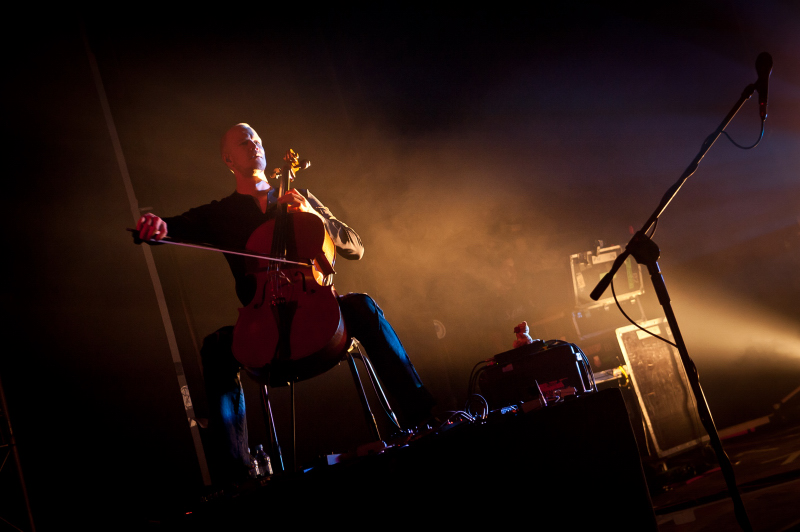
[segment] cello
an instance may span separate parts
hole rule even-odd
[[[239,309],[239,316],[234,329],[232,349],[234,357],[258,380],[274,385],[306,379],[323,373],[338,363],[347,347],[347,336],[335,289],[330,281],[334,272],[335,246],[320,216],[307,212],[289,213],[284,203],[275,218],[259,226],[248,239],[246,249],[278,260],[248,258],[248,274],[255,276],[257,288],[252,301],[245,307]],[[284,158],[287,163],[281,171],[278,198],[289,191],[296,172],[302,168],[297,153],[290,149]]]

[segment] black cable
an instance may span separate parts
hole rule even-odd
[[[482,395],[478,394],[473,394],[468,397],[464,410],[474,418],[487,419],[489,411],[489,406],[487,401]],[[470,406],[475,401],[479,402],[482,406],[482,410],[481,414],[474,414],[473,416]]]
[[[642,327],[626,314],[622,308],[617,298],[614,287],[613,278],[611,284],[612,295],[617,306],[620,311],[627,320],[641,330],[662,341],[677,348],[677,344],[650,331]]]
[[[753,145],[749,146],[743,146],[734,141],[730,135],[724,130],[722,132],[735,146],[741,149],[751,149],[757,146],[763,138],[764,132],[764,127],[765,121],[761,120],[761,131],[758,139]]]
[[[646,238],[652,239],[656,231],[659,219],[657,218],[648,230],[649,232],[649,236],[646,231],[644,235],[648,237]]]
[[[480,365],[488,363],[491,359],[489,360],[482,360],[475,364],[471,370],[470,377],[468,382],[468,386],[467,397],[473,396],[473,391],[477,380],[484,368],[482,368],[476,372]]]

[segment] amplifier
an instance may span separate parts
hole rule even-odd
[[[551,340],[544,342],[538,340],[531,344],[495,355],[482,370],[477,380],[481,393],[488,403],[491,410],[511,405],[523,405],[523,410],[529,410],[524,406],[536,402],[542,406],[554,402],[559,402],[570,396],[577,396],[596,391],[592,370],[585,355],[577,345],[558,340]]]

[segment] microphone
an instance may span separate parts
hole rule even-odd
[[[758,78],[755,84],[755,87],[759,95],[759,108],[760,116],[762,121],[766,120],[767,114],[768,83],[773,65],[773,61],[771,56],[768,52],[763,52],[756,58],[756,69],[758,74]]]

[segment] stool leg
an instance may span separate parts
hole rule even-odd
[[[398,420],[390,405],[368,356],[363,353],[359,351],[359,355],[366,369],[367,374],[379,400],[381,401],[388,415],[398,429],[401,428]]]
[[[292,450],[293,472],[297,472],[297,448],[296,441],[297,443],[296,432],[296,420],[295,397],[295,381],[291,380],[289,384],[290,389],[291,401],[291,413],[292,435]]]
[[[372,432],[373,437],[378,441],[382,439],[379,430],[376,420],[369,406],[365,391],[363,386],[352,354],[348,353],[344,356],[346,356],[361,402],[366,422]]]
[[[268,386],[265,383],[262,388],[262,404],[268,428],[270,433],[271,449],[273,453],[273,458],[277,458],[277,465],[280,471],[285,471],[282,454],[275,427],[274,418],[272,412]]]

